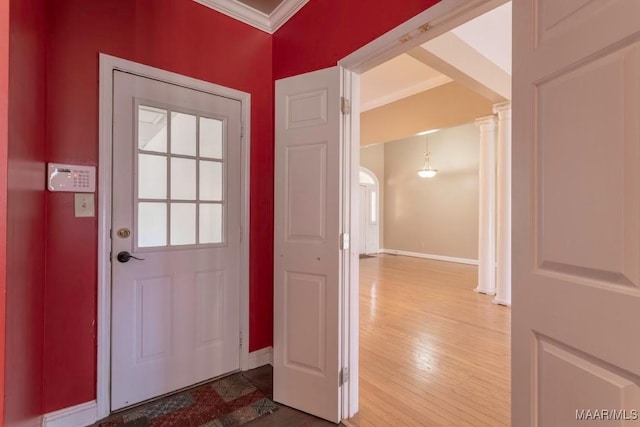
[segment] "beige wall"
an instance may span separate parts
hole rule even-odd
[[[452,82],[435,88],[365,112],[361,114],[361,145],[366,145],[403,139],[425,130],[438,128],[443,129],[471,122],[477,118],[492,114],[492,102],[455,82]]]
[[[478,176],[479,154],[479,129],[471,123],[447,129],[429,135],[432,167],[439,170],[438,176],[430,179],[419,178],[416,173],[423,165],[425,146],[425,136],[417,136],[384,144],[384,191],[383,203],[385,219],[383,231],[385,249],[397,250],[470,259],[478,259],[478,223],[479,181]],[[361,153],[371,149],[362,148]]]
[[[380,205],[379,210],[379,218],[378,222],[379,226],[379,244],[380,248],[384,248],[384,208],[383,204],[384,198],[384,178],[385,174],[384,169],[384,144],[376,144],[366,147],[362,147],[360,151],[360,165],[368,169],[376,175],[379,183],[379,201]]]

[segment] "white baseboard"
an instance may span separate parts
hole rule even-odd
[[[474,265],[478,265],[478,259],[472,259],[453,257],[437,255],[421,253],[413,252],[391,249],[381,249],[381,253],[414,257],[428,259],[466,264]]]
[[[267,347],[262,349],[249,353],[248,368],[249,370],[269,364],[273,364],[273,347]]]
[[[98,420],[97,407],[97,401],[90,401],[82,404],[52,412],[44,415],[42,422],[42,427],[84,427],[93,424]]]

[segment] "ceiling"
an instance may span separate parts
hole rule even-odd
[[[374,68],[361,75],[361,110],[366,111],[450,82],[455,81],[494,102],[506,101],[511,98],[511,2],[508,2],[412,50]]]
[[[257,10],[269,16],[284,0],[237,0],[237,2],[244,4]]]
[[[401,99],[441,85],[452,81],[452,79],[407,54],[402,54],[366,72],[361,75],[361,111],[366,111]]]
[[[490,60],[507,73],[511,74],[512,23],[511,19],[512,9],[511,1],[504,4],[452,30],[453,33]]]
[[[310,0],[193,0],[201,4],[268,33],[272,34],[278,29]]]

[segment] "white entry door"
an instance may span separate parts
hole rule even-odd
[[[339,325],[341,277],[340,272],[340,188],[341,154],[340,69],[336,67],[276,81],[275,203],[274,304],[274,400],[334,422],[340,421],[339,377],[340,365]]]
[[[112,233],[112,329],[111,409],[115,410],[239,369],[240,167],[241,105],[238,101],[117,71],[114,75]]]
[[[624,0],[560,1],[556,0],[513,0],[514,57],[513,160],[513,426],[580,426],[584,425],[639,426],[640,387],[640,235],[640,2]]]

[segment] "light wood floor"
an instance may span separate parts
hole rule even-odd
[[[360,260],[360,413],[344,424],[356,427],[381,426],[508,426],[510,422],[510,308],[491,304],[492,297],[473,292],[477,282],[477,267],[467,265],[389,255]]]

